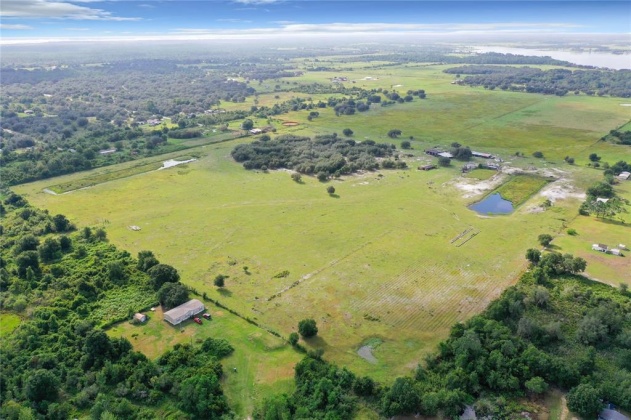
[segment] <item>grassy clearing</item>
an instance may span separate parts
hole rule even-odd
[[[469,178],[472,178],[480,180],[487,180],[491,178],[498,173],[496,170],[484,169],[475,169],[473,170],[464,175]]]
[[[521,174],[512,176],[509,180],[494,191],[494,193],[499,193],[506,200],[511,201],[515,208],[522,204],[549,182],[549,180],[538,176]]]
[[[114,337],[125,337],[131,342],[135,349],[154,359],[177,343],[189,343],[198,342],[207,337],[227,339],[235,348],[235,352],[227,358],[222,360],[225,374],[222,385],[232,407],[242,419],[251,413],[254,406],[264,398],[276,392],[291,392],[293,388],[293,366],[303,357],[282,340],[254,326],[227,312],[215,307],[211,304],[208,308],[213,317],[211,321],[204,320],[201,326],[189,320],[175,327],[163,321],[161,308],[157,307],[155,312],[147,312],[149,320],[144,325],[133,325],[127,322],[120,323],[108,330],[108,334]]]
[[[4,312],[0,312],[0,339],[12,333],[15,328],[21,323],[21,319],[18,315],[10,313]]]

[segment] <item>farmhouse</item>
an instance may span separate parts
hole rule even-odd
[[[631,177],[631,172],[630,172],[624,171],[626,172],[622,172],[617,176],[619,180],[629,180]]]
[[[442,150],[434,148],[426,150],[425,149],[425,153],[431,155],[431,156],[442,157],[452,158],[453,156],[451,153],[442,151]]]
[[[594,250],[602,252],[607,252],[608,248],[607,245],[603,244],[593,244],[592,246],[592,250]]]
[[[196,299],[193,299],[164,313],[164,320],[165,320],[173,325],[177,325],[186,320],[204,311],[205,309],[203,303]]]
[[[147,321],[147,316],[144,314],[140,313],[136,313],[133,318],[133,320],[139,322],[139,323],[143,323]]]
[[[427,171],[438,168],[437,167],[437,166],[432,164],[428,164],[428,165],[419,166],[418,169],[419,170]]]
[[[488,159],[494,158],[494,156],[492,154],[480,152],[472,151],[472,155],[475,157],[478,157]]]

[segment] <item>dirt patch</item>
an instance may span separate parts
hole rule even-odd
[[[538,194],[554,203],[556,201],[571,198],[582,200],[586,197],[585,193],[580,191],[573,186],[569,179],[562,178],[545,186]]]
[[[357,354],[362,358],[370,363],[375,364],[379,361],[373,356],[372,352],[373,348],[367,345],[364,345],[357,350]]]
[[[300,125],[300,123],[293,121],[286,121],[282,123],[283,126],[290,127],[296,126]]]
[[[462,177],[455,180],[454,185],[457,188],[465,192],[462,198],[470,198],[475,197],[486,192],[494,189],[504,181],[505,177],[500,174],[497,174],[487,180],[482,181],[472,178],[466,178]]]

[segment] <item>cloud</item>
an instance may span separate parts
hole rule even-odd
[[[0,29],[9,30],[30,30],[34,28],[32,27],[27,25],[19,24],[0,24]]]
[[[438,24],[382,23],[344,23],[306,24],[284,21],[277,21],[274,27],[239,29],[195,28],[180,28],[172,30],[172,34],[222,35],[221,36],[232,34],[237,35],[272,34],[281,35],[316,34],[351,34],[390,33],[394,34],[401,33],[445,33],[476,33],[499,32],[552,32],[580,27],[580,25],[561,23],[522,23],[518,22],[478,24],[464,23]],[[223,21],[231,21],[229,18]]]
[[[99,20],[122,21],[131,21],[140,20],[140,18],[130,17],[118,17],[105,10],[76,5],[63,1],[37,0],[3,0],[0,4],[0,16],[4,18],[52,18],[82,20]]]

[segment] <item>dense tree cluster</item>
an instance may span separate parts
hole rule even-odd
[[[359,170],[376,170],[379,166],[377,159],[393,156],[396,147],[391,144],[383,144],[368,140],[361,142],[339,137],[335,134],[318,136],[314,138],[284,135],[268,141],[255,141],[249,144],[244,144],[236,146],[231,153],[233,158],[247,169],[275,169],[286,168],[305,174],[322,176],[324,180],[330,176],[336,176],[353,173]]]
[[[189,292],[177,281],[177,271],[159,263],[151,251],[142,251],[137,259],[107,243],[105,231],[86,227],[78,231],[63,215],[52,216],[31,206],[20,196],[8,192],[1,206],[3,240],[0,249],[0,309],[17,313],[29,311],[15,331],[3,337],[0,351],[0,418],[41,418],[62,419],[79,417],[88,413],[93,418],[128,418],[151,419],[157,417],[156,408],[166,401],[180,409],[173,414],[179,418],[217,418],[230,412],[220,385],[222,370],[219,359],[233,352],[232,347],[223,340],[208,339],[199,345],[177,346],[155,362],[132,350],[131,344],[124,338],[111,338],[97,326],[128,318],[135,312],[156,303],[156,297],[150,285],[151,278],[159,272],[164,283],[159,292],[160,300],[181,299]]]
[[[579,70],[557,69],[544,70],[530,67],[519,67],[468,65],[444,70],[450,74],[467,74],[465,78],[461,79],[464,84],[472,86],[483,86],[488,89],[499,88],[503,90],[520,91],[535,93],[551,94],[562,96],[570,92],[577,94],[581,92],[588,95],[606,95],[618,97],[631,97],[631,70]]]
[[[323,361],[319,353],[312,353],[297,364],[295,368],[295,376],[296,390],[290,395],[283,394],[274,396],[263,401],[254,413],[254,418],[258,420],[269,419],[285,419],[298,418],[321,419],[351,419],[356,409],[360,397],[368,398],[376,394],[377,386],[372,379],[357,377],[351,372],[345,368],[340,368]]]

